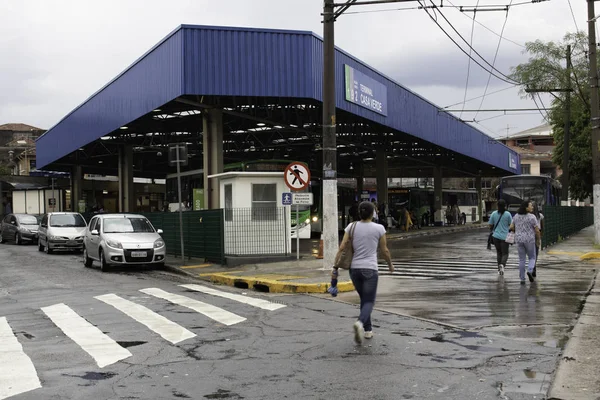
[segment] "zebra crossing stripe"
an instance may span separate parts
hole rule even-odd
[[[143,306],[122,298],[114,294],[106,294],[95,298],[105,303],[110,305],[137,321],[144,325],[165,339],[173,344],[189,339],[196,336],[194,333],[147,308]]]
[[[271,311],[286,307],[286,305],[281,304],[277,304],[266,300],[254,298],[232,293],[217,290],[207,287],[201,285],[193,284],[187,284],[185,285],[179,285],[182,287],[199,292],[232,300],[249,305],[263,309]]]
[[[76,343],[94,359],[99,367],[102,368],[132,356],[128,350],[122,347],[96,327],[91,324],[66,305],[61,303],[51,306],[42,308],[42,310],[53,322],[60,329],[72,340]]]
[[[4,399],[42,387],[35,368],[30,358],[25,354],[21,345],[14,334],[6,318],[1,316],[0,321],[0,399]]]
[[[139,290],[146,294],[169,301],[169,302],[189,308],[212,319],[225,325],[233,325],[244,321],[247,319],[215,306],[192,299],[188,297],[170,293],[157,288],[148,288]]]

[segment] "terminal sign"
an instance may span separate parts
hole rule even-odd
[[[375,80],[345,64],[345,80],[346,100],[387,117],[387,87],[383,84]]]
[[[312,206],[313,204],[313,193],[293,193],[292,196],[292,204],[295,205],[301,205]]]
[[[509,168],[516,170],[517,168],[517,158],[515,154],[510,153],[509,156]]]

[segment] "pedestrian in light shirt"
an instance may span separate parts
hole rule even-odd
[[[493,212],[489,220],[489,224],[492,235],[493,243],[496,249],[497,255],[498,273],[503,276],[505,269],[509,254],[509,244],[505,241],[509,231],[509,229],[513,221],[510,212],[506,211],[506,201],[502,199],[498,201],[498,210]]]
[[[529,201],[524,201],[521,205],[518,212],[514,217],[510,229],[515,232],[515,244],[517,245],[519,256],[519,269],[521,284],[525,284],[525,266],[527,260],[527,276],[532,284],[535,280],[533,274],[536,261],[536,242],[540,240],[540,232],[537,219],[533,213],[533,204]]]

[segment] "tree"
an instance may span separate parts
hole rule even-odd
[[[567,44],[571,44],[572,52],[572,66],[571,75],[573,91],[571,97],[570,154],[568,162],[570,174],[570,190],[571,198],[583,200],[591,195],[593,183],[592,168],[590,113],[590,95],[588,81],[589,62],[587,56],[587,45],[588,39],[585,33],[567,33],[561,42],[543,42],[539,40],[527,43],[525,52],[531,56],[527,63],[520,64],[511,70],[511,78],[521,83],[521,96],[526,97],[531,96],[535,101],[539,95],[534,93],[526,93],[525,89],[543,89],[548,90],[567,87],[566,52]],[[553,162],[557,165],[562,165],[565,109],[565,93],[552,93],[553,99],[551,105],[551,109],[546,118],[552,127],[553,135],[556,146],[553,153]]]
[[[5,175],[11,175],[11,168],[8,167],[2,164],[0,164],[0,176]]]

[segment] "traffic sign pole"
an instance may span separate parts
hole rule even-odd
[[[299,236],[300,230],[299,232],[300,227],[299,214],[299,206],[300,205],[296,204],[296,223],[297,221],[296,228],[297,232],[296,233],[296,238],[297,252],[296,250],[297,256],[297,260],[299,260]]]

